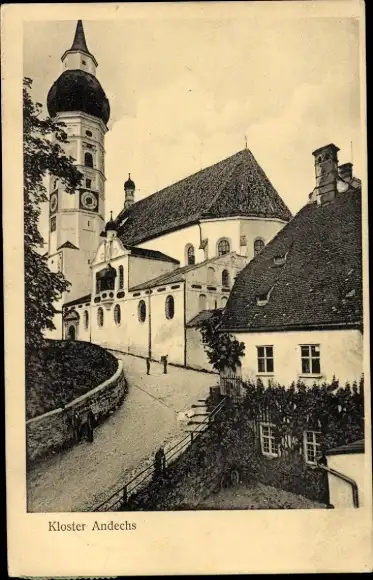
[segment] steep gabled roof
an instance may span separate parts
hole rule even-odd
[[[66,302],[63,306],[63,308],[71,307],[72,306],[81,304],[86,303],[90,303],[91,301],[91,294],[87,294],[89,295],[86,295],[68,302]]]
[[[200,312],[186,324],[187,329],[188,328],[197,328],[204,322],[208,321],[217,311],[221,311],[223,309],[206,309],[208,310],[203,310]]]
[[[124,244],[138,245],[146,240],[195,223],[204,218],[209,219],[240,216],[274,218],[287,221],[291,218],[291,213],[249,150],[245,149],[228,158],[198,172],[139,201],[121,212],[117,217],[118,235]]]
[[[222,330],[249,332],[284,330],[304,328],[337,327],[361,327],[363,319],[362,281],[362,265],[361,190],[351,190],[338,194],[334,201],[325,205],[307,204],[241,272],[237,278],[225,309],[221,326]],[[268,301],[259,305],[256,298],[268,295]]]
[[[134,247],[126,245],[126,249],[130,250],[132,256],[140,257],[143,258],[147,258],[160,261],[165,261],[170,262],[176,264],[180,264],[180,261],[174,258],[159,251],[144,248]]]

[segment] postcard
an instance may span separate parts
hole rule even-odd
[[[337,572],[364,572],[372,570],[372,518],[367,177],[364,3],[353,0],[277,2],[94,3],[88,4],[7,4],[2,9],[5,324],[8,553],[9,575],[32,577]]]

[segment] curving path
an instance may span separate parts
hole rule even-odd
[[[169,366],[167,376],[162,373],[162,365],[152,362],[150,377],[146,375],[145,360],[116,352],[115,355],[123,360],[129,391],[123,404],[109,419],[96,429],[93,443],[84,441],[66,452],[50,458],[33,469],[29,474],[27,480],[28,511],[41,512],[88,511],[118,488],[129,473],[154,453],[159,446],[182,435],[186,424],[177,421],[177,412],[186,410],[198,399],[208,395],[209,387],[217,383],[217,377],[210,374]]]

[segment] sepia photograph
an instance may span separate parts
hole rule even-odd
[[[340,515],[347,526],[349,516],[371,508],[370,444],[370,387],[368,333],[366,140],[362,56],[363,21],[355,15],[318,14],[317,6],[330,4],[323,2],[246,2],[217,18],[212,2],[173,4],[158,12],[148,4],[121,3],[106,17],[102,3],[91,18],[87,5],[75,5],[74,18],[57,11],[44,19],[42,9],[22,23],[22,191],[13,191],[24,207],[18,243],[23,255],[17,263],[21,271],[24,369],[24,416],[25,514],[46,516],[44,530],[53,539],[61,532],[138,533],[140,512],[195,514],[259,511],[263,514],[291,512]],[[313,4],[312,14],[268,11],[268,5]],[[343,2],[361,10],[360,2]]]

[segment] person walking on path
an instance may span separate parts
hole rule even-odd
[[[146,359],[146,370],[147,370],[146,374],[149,375],[150,375],[150,359],[148,356]]]
[[[168,359],[168,355],[164,355],[166,356],[163,356],[163,373],[166,374],[167,374],[167,367]]]
[[[165,455],[164,448],[161,446],[155,454],[154,469],[154,479],[161,479],[165,476],[166,468],[166,459]]]

